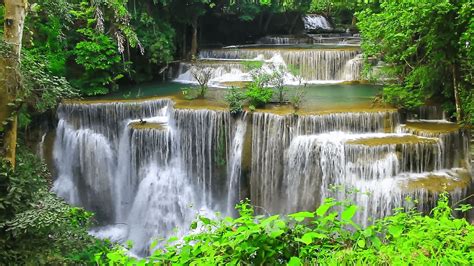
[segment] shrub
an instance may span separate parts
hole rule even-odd
[[[72,207],[48,191],[48,184],[49,174],[44,164],[37,158],[22,148],[18,150],[16,169],[12,171],[7,162],[0,162],[0,264],[59,264],[72,263],[87,260],[92,260],[95,253],[107,249],[107,244],[92,237],[87,232],[91,222],[92,214],[80,208]]]
[[[229,109],[231,114],[237,114],[243,111],[243,104],[246,98],[245,94],[240,88],[232,87],[227,93],[225,96],[225,100],[227,101],[229,105]]]
[[[351,220],[359,208],[349,202],[339,202],[329,198],[313,212],[301,212],[282,217],[278,215],[269,216],[255,215],[253,207],[247,202],[243,202],[237,206],[240,215],[237,219],[227,218],[213,220],[200,216],[190,227],[199,230],[185,237],[182,242],[171,244],[176,238],[170,239],[165,249],[158,249],[146,260],[151,263],[171,264],[218,265],[270,265],[277,264],[302,265],[369,265],[408,264],[415,265],[438,264],[448,265],[459,264],[468,264],[474,260],[474,226],[469,224],[466,220],[453,218],[446,194],[442,194],[437,205],[432,211],[430,216],[421,214],[413,209],[409,210],[397,209],[395,214],[376,221],[373,225],[363,228]],[[127,257],[124,248],[118,246],[108,254],[102,253],[98,254],[96,263],[126,264],[131,265],[145,263],[136,259]],[[470,207],[464,206],[456,210],[467,211]],[[155,241],[151,248],[157,246]]]
[[[213,70],[211,67],[207,67],[200,61],[197,60],[193,62],[191,69],[191,73],[194,79],[197,81],[198,85],[195,89],[199,90],[198,91],[198,97],[201,98],[205,98],[208,88],[208,84],[211,78],[212,78]]]
[[[266,103],[268,103],[271,99],[273,95],[274,91],[270,88],[264,87],[259,86],[259,83],[254,81],[249,84],[246,88],[246,90],[245,94],[248,98],[249,100],[249,104],[254,106],[258,108],[259,107],[264,107]]]

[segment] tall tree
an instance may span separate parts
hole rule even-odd
[[[359,26],[363,39],[362,47],[367,57],[378,58],[388,64],[382,70],[384,76],[393,78],[394,83],[384,88],[384,100],[400,107],[409,109],[422,105],[426,100],[435,99],[441,99],[447,109],[455,114],[457,120],[461,121],[468,110],[463,108],[470,99],[470,92],[474,83],[468,78],[473,68],[463,63],[468,56],[468,52],[471,46],[469,38],[472,27],[472,7],[471,1],[465,0],[456,1],[452,0],[442,0],[438,1],[420,0],[415,2],[407,0],[405,1],[383,1],[378,9],[368,9],[358,14]]]
[[[21,85],[20,74],[20,58],[23,30],[26,13],[27,4],[26,0],[4,0],[5,9],[4,20],[4,48],[6,48],[0,59],[0,124],[0,133],[1,155],[7,159],[13,167],[15,165],[17,136],[16,96]]]

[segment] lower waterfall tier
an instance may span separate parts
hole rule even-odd
[[[162,99],[145,101],[106,103],[64,103],[58,110],[59,121],[54,148],[54,156],[57,175],[53,190],[69,202],[96,212],[102,224],[126,224],[119,239],[132,239],[136,244],[133,251],[140,255],[145,255],[153,238],[184,234],[196,214],[220,212],[226,215],[234,215],[233,205],[248,197],[253,204],[271,213],[284,213],[315,209],[324,198],[351,199],[360,207],[355,221],[367,225],[369,220],[392,213],[394,208],[404,206],[407,195],[418,200],[419,210],[426,210],[433,205],[439,194],[446,189],[456,202],[467,194],[471,186],[471,180],[465,146],[467,142],[461,130],[449,124],[449,131],[435,131],[433,125],[423,127],[420,121],[400,125],[398,113],[393,111],[355,112],[296,116],[255,112],[232,116],[226,111],[176,108],[171,100]],[[103,236],[113,229],[94,233]],[[172,230],[179,227],[177,234]]]

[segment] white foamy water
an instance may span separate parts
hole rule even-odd
[[[326,18],[321,15],[311,14],[303,17],[304,26],[307,31],[314,30],[330,30],[333,28],[332,27]]]

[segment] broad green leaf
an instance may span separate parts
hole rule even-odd
[[[276,238],[284,233],[284,230],[278,229],[279,230],[275,230],[270,233],[270,237],[275,238]]]
[[[404,227],[401,225],[392,225],[390,226],[389,226],[388,230],[391,235],[395,238],[401,237],[399,236],[402,234]]]
[[[296,240],[303,243],[307,244],[307,245],[312,243],[314,238],[322,239],[326,238],[326,236],[322,234],[314,232],[309,232],[305,234],[300,238],[302,239],[297,238]]]
[[[154,240],[153,241],[150,245],[150,250],[152,250],[157,246],[158,242],[156,239]]]
[[[281,229],[282,229],[286,228],[286,224],[285,221],[281,220],[277,220],[276,222],[275,220],[275,226]]]
[[[320,205],[316,211],[316,214],[319,216],[324,216],[329,209],[335,205],[335,202],[331,199],[326,199],[326,200],[321,206]]]
[[[277,220],[279,217],[279,215],[274,215],[272,216],[271,216],[261,221],[261,225],[264,226],[275,220]]]
[[[378,237],[374,236],[371,239],[373,246],[375,246],[378,250],[381,247],[382,243],[381,241]]]
[[[364,248],[366,244],[366,243],[365,239],[360,239],[357,241],[357,245],[362,248]]]
[[[200,219],[199,217],[200,221],[207,225],[210,224],[210,219],[205,217],[200,217]]]
[[[350,205],[342,212],[341,216],[342,220],[347,221],[351,220],[355,214],[357,210],[357,206],[355,205]]]
[[[288,263],[288,266],[297,266],[301,265],[301,260],[297,257],[291,257]]]
[[[306,218],[312,218],[314,217],[314,213],[310,212],[297,212],[299,213],[290,214],[289,216],[293,218],[295,220],[299,222],[303,221]]]
[[[365,229],[362,233],[365,237],[369,237],[373,235],[373,231],[371,227],[369,227]]]

